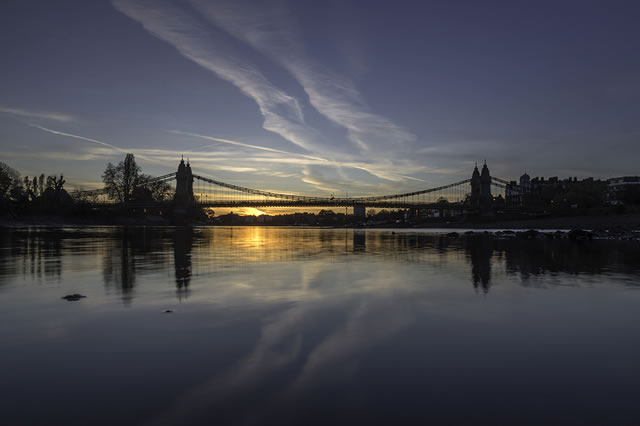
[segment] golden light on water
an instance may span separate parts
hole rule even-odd
[[[231,213],[237,214],[243,216],[260,216],[268,213],[257,208],[247,207],[239,207],[237,208],[218,208],[208,209],[214,211],[216,216],[220,216],[225,215]]]

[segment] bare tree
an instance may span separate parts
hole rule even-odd
[[[59,178],[55,175],[47,177],[47,188],[52,188],[54,191],[59,192],[62,190],[63,186],[66,182],[64,179],[62,173]],[[41,175],[42,178],[44,178],[44,175]]]
[[[9,197],[11,192],[16,188],[20,186],[20,175],[17,171],[6,164],[0,161],[0,198],[4,199]]]
[[[45,187],[44,182],[45,184],[45,176],[43,172],[39,177],[38,182],[38,187],[40,196],[41,195],[44,193]]]
[[[134,154],[128,153],[123,161],[116,166],[109,163],[102,176],[106,191],[110,198],[126,203],[132,199],[134,190],[139,183],[140,167],[136,165]]]
[[[29,200],[32,200],[36,198],[36,194],[35,192],[36,190],[33,185],[33,181],[27,176],[25,176],[23,180],[23,185],[24,191],[26,195]]]
[[[171,187],[168,182],[162,181],[152,181],[153,177],[145,174],[141,174],[139,178],[139,187],[143,189],[148,192],[150,196],[153,201],[164,201],[170,198],[171,194]]]

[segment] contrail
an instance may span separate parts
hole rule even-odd
[[[127,153],[127,151],[121,148],[115,146],[108,143],[93,139],[81,136],[58,131],[46,128],[39,125],[29,124],[30,127],[33,127],[41,130],[47,132],[58,135],[79,139],[83,140],[102,145],[117,151]]]
[[[185,132],[174,130],[169,130],[170,133],[200,138],[217,142],[260,150],[293,156],[298,156],[317,161],[320,161],[329,163],[330,161],[326,159],[319,157],[309,156],[309,155],[293,153],[281,150],[266,147],[262,146],[253,145],[241,142],[220,138],[209,136],[193,133]],[[200,149],[212,145],[207,145],[196,149]]]
[[[72,134],[58,131],[34,124],[29,124],[30,127],[33,127],[52,134],[83,140],[104,146],[122,153],[126,154],[132,152],[136,153],[133,150],[126,150],[108,143],[94,139]],[[166,163],[161,162],[143,155],[137,154],[138,158],[140,158],[150,162],[166,166]]]

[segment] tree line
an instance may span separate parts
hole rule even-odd
[[[71,197],[63,188],[65,181],[63,175],[50,175],[45,177],[43,173],[32,178],[28,176],[22,178],[19,172],[5,163],[0,162],[0,207],[4,210],[22,209],[29,208],[34,211],[48,210],[57,208],[64,204],[72,203]]]
[[[65,190],[64,186],[66,182],[63,175],[49,175],[41,174],[33,177],[27,176],[22,177],[18,171],[5,163],[0,161],[0,213],[8,211],[13,214],[36,213],[62,213],[71,208],[89,200],[81,196],[74,199],[70,193]],[[167,201],[171,196],[171,186],[166,182],[160,182],[154,181],[152,176],[144,174],[136,163],[134,155],[130,153],[116,165],[109,162],[102,175],[105,192],[110,199],[118,203],[134,203]]]

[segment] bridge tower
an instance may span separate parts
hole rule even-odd
[[[193,177],[189,161],[185,164],[184,159],[182,158],[178,167],[178,170],[176,174],[176,190],[174,200],[180,207],[187,207],[194,204],[195,200],[193,192]]]
[[[479,207],[481,196],[481,177],[476,163],[472,174],[471,183],[471,193],[470,202],[472,207]]]
[[[477,164],[474,168],[471,180],[471,192],[470,203],[472,207],[485,209],[491,207],[493,199],[491,192],[491,176],[485,160],[481,173],[478,169]]]
[[[491,192],[491,176],[485,160],[481,173],[480,180],[481,187],[480,196],[480,203],[481,207],[490,207],[493,201],[493,198]]]

